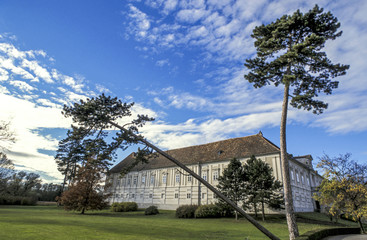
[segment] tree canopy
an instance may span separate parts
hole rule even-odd
[[[327,40],[333,40],[341,36],[342,31],[338,31],[340,24],[337,18],[333,16],[331,12],[325,12],[316,5],[313,9],[304,14],[298,10],[291,15],[285,15],[270,24],[255,27],[251,36],[255,39],[255,45],[257,52],[257,56],[252,59],[247,59],[245,65],[251,71],[244,77],[257,88],[272,84],[276,86],[283,85],[287,85],[293,89],[290,102],[291,106],[299,109],[312,110],[317,114],[322,113],[327,108],[328,104],[316,98],[321,91],[327,94],[331,94],[333,89],[338,88],[338,81],[332,81],[332,79],[338,76],[345,75],[349,65],[333,64],[327,57],[326,53],[321,51],[324,47]]]
[[[218,179],[218,183],[217,188],[227,197],[231,200],[237,205],[243,202],[246,197],[246,190],[247,188],[246,184],[247,178],[244,168],[242,164],[238,159],[234,158],[230,162],[224,170],[222,174]],[[237,213],[235,211],[236,219],[238,218]]]
[[[67,137],[59,142],[59,147],[55,158],[58,165],[58,170],[64,174],[64,185],[69,182],[68,190],[63,193],[60,199],[61,202],[67,210],[77,210],[83,213],[89,209],[102,209],[106,204],[107,195],[102,193],[101,184],[102,178],[108,173],[108,169],[116,158],[118,150],[126,150],[128,146],[138,143],[143,138],[137,130],[147,122],[155,120],[144,115],[139,115],[135,118],[132,117],[132,108],[135,103],[122,103],[121,100],[102,94],[100,96],[76,103],[72,106],[64,106],[62,114],[66,117],[71,117],[75,124],[67,133]],[[148,153],[144,147],[138,151],[135,164],[141,161],[146,161]],[[114,130],[113,122],[123,122],[124,130]]]
[[[245,173],[247,177],[247,204],[252,204],[254,208],[255,213],[257,216],[257,203],[261,203],[262,218],[264,222],[265,218],[265,203],[270,207],[277,208],[281,208],[283,201],[282,189],[282,185],[280,181],[276,180],[272,173],[272,168],[265,162],[260,159],[257,159],[253,154],[250,159],[246,163],[244,167]]]

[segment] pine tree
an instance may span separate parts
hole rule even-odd
[[[252,204],[257,217],[257,203],[261,203],[262,219],[264,222],[265,218],[265,203],[269,206],[274,207],[281,204],[281,194],[280,194],[282,187],[281,183],[272,175],[272,168],[266,163],[261,160],[256,158],[255,156],[251,156],[244,167],[244,171],[247,178],[247,203]]]
[[[219,183],[217,187],[223,194],[231,200],[237,205],[242,203],[246,196],[246,182],[247,178],[243,166],[240,161],[235,158],[230,161],[230,162],[226,169],[224,169],[223,173],[218,179]],[[235,210],[236,221],[238,218],[238,214]]]
[[[257,56],[253,59],[247,59],[245,65],[250,71],[245,77],[256,89],[273,83],[275,86],[284,85],[284,90],[282,112],[280,127],[280,144],[283,179],[285,198],[285,207],[290,239],[295,239],[299,234],[294,211],[290,182],[286,143],[286,128],[288,105],[289,97],[290,99],[290,105],[298,109],[313,110],[313,114],[321,114],[328,105],[323,101],[316,99],[321,91],[327,94],[331,94],[333,89],[338,88],[338,81],[330,81],[337,76],[345,75],[349,65],[334,64],[327,58],[326,53],[321,51],[328,39],[333,40],[342,35],[342,32],[337,32],[340,26],[338,20],[329,12],[324,13],[322,8],[316,6],[304,15],[298,10],[291,15],[285,15],[270,24],[256,27],[253,31],[252,37],[255,39],[255,45],[257,52]],[[292,95],[288,92],[292,91]]]

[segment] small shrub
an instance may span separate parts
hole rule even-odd
[[[195,212],[195,217],[198,218],[216,218],[221,217],[222,214],[221,210],[217,205],[213,204],[210,204],[206,205],[202,205],[197,208]]]
[[[114,212],[122,212],[137,211],[138,207],[137,203],[133,202],[123,202],[119,203],[113,203],[111,206],[111,210]]]
[[[136,211],[138,210],[138,206],[136,202],[125,202],[123,203],[124,205],[124,210],[127,212],[132,211]]]
[[[179,218],[194,218],[195,216],[195,212],[198,207],[197,205],[181,205],[183,206],[179,206],[176,210],[176,217]]]
[[[145,209],[145,215],[154,215],[159,214],[158,208],[155,206],[151,206]]]
[[[123,204],[119,203],[116,202],[112,204],[111,207],[111,211],[114,212],[123,212],[124,210],[122,205]]]

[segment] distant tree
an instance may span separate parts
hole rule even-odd
[[[281,158],[285,199],[285,207],[290,239],[295,239],[299,234],[294,211],[290,182],[286,143],[286,127],[289,97],[291,106],[300,109],[312,110],[316,114],[321,114],[328,105],[320,100],[316,99],[321,91],[327,94],[331,94],[333,89],[338,87],[338,81],[330,81],[335,77],[345,75],[349,65],[334,64],[327,58],[326,53],[321,51],[324,46],[326,41],[330,39],[334,40],[342,34],[342,32],[337,32],[340,26],[338,20],[329,12],[324,13],[322,8],[316,6],[308,12],[304,14],[298,10],[291,15],[285,15],[270,24],[256,27],[253,31],[252,37],[255,39],[255,45],[257,52],[257,56],[253,59],[247,59],[245,65],[250,71],[245,77],[256,88],[260,88],[273,83],[275,86],[284,85],[284,92],[280,130],[280,142]],[[292,95],[288,94],[291,89],[293,91]]]
[[[246,190],[247,186],[246,185],[247,177],[244,170],[242,163],[238,159],[234,158],[230,162],[224,170],[222,174],[218,179],[218,183],[217,187],[221,192],[223,194],[231,200],[237,205],[242,204],[246,196]],[[236,221],[238,218],[238,214],[235,210]],[[225,204],[223,201],[219,200],[221,204]]]
[[[351,154],[347,153],[347,154],[332,158],[325,154],[325,155],[321,157],[317,167],[321,168],[324,172],[323,176],[324,178],[321,184],[320,183],[318,194],[314,194],[314,198],[324,205],[327,205],[329,213],[335,217],[340,213],[344,213],[358,222],[362,231],[365,231],[363,227],[361,219],[367,216],[367,165],[360,164],[350,159]]]
[[[7,148],[7,144],[8,145],[15,142],[15,135],[13,131],[11,131],[10,126],[11,125],[10,122],[2,121],[0,121],[0,150],[2,151]]]
[[[8,145],[15,142],[15,139],[14,134],[10,129],[10,122],[0,121],[0,180],[3,184],[9,178],[12,173],[13,168],[14,170],[14,165],[13,163],[7,156],[4,152],[4,150],[6,150]]]
[[[12,162],[12,161],[7,158],[6,154],[0,152],[0,195],[4,193],[7,187],[9,181],[14,171],[14,166]]]
[[[50,183],[46,183],[42,184],[37,184],[34,188],[35,192],[36,191],[38,199],[38,201],[56,201],[57,197],[60,197],[62,192],[62,185],[58,184]]]
[[[281,193],[282,187],[281,183],[272,175],[272,168],[266,163],[259,159],[258,159],[253,155],[246,163],[244,167],[244,171],[247,178],[247,203],[252,205],[257,217],[257,204],[260,203],[261,204],[262,218],[263,222],[265,219],[265,204],[271,207],[280,207],[282,201],[282,197]]]
[[[30,196],[31,193],[33,189],[37,184],[41,182],[40,177],[40,175],[33,173],[28,173],[24,171],[19,171],[21,172],[15,172],[10,179],[7,186],[6,193],[12,196],[19,196],[26,197]]]

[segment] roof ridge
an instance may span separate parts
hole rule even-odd
[[[220,140],[213,142],[206,143],[194,145],[183,147],[171,149],[165,150],[165,152],[170,151],[183,149],[188,148],[203,146],[217,143],[224,142],[232,140],[241,139],[243,139],[259,135],[267,140],[268,141],[272,144],[276,146],[276,145],[272,143],[264,137],[261,135],[263,134],[258,133],[256,134],[250,135],[242,137],[238,137],[226,139]]]

